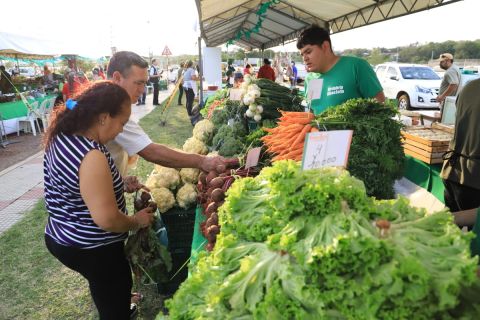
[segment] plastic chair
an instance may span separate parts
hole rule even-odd
[[[28,112],[27,116],[19,118],[18,117],[17,124],[17,136],[19,136],[21,127],[22,125],[22,130],[26,131],[24,132],[29,132],[28,124],[30,127],[31,131],[34,136],[36,136],[36,129],[35,122],[38,127],[39,131],[41,130],[37,119],[38,114],[38,110],[37,112],[32,112],[36,109],[38,109],[38,101],[34,101],[36,102],[30,103],[30,107],[32,111],[30,110]],[[23,125],[26,125],[25,129],[23,129]]]
[[[48,127],[49,117],[49,110],[51,103],[50,99],[45,99],[41,104],[38,110],[38,114],[37,116],[42,122],[42,126],[45,133],[47,128]]]

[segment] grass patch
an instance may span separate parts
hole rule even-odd
[[[47,213],[42,198],[30,212],[24,214],[24,218],[0,236],[0,297],[0,319],[73,319],[98,319],[98,314],[91,298],[86,280],[78,274],[65,267],[48,252],[44,243],[44,229],[47,218]],[[175,148],[181,148],[184,142],[192,133],[192,127],[184,106],[176,106],[176,97],[167,112],[166,125],[161,126],[161,105],[141,120],[140,124],[154,142],[168,145]],[[155,296],[155,291],[151,288],[141,287],[139,288],[146,296],[146,301],[141,306],[139,320],[154,319],[161,307],[161,299]],[[135,170],[130,173],[136,175],[143,181],[153,168],[153,164],[140,159]],[[129,202],[132,197],[127,195]],[[129,206],[130,212],[134,207]]]

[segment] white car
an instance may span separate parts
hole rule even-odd
[[[441,79],[434,71],[433,69],[427,66],[415,64],[388,63],[377,65],[375,71],[387,98],[397,100],[399,109],[409,109],[414,108],[431,109],[435,109],[439,108],[439,104],[436,100],[439,90]]]

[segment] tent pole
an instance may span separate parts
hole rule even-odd
[[[199,103],[199,105],[203,104],[203,66],[201,50],[201,41],[202,39],[199,35],[198,40],[199,59],[199,68],[200,84]]]

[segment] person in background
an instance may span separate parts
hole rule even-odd
[[[275,61],[274,63],[274,67],[273,68],[275,72],[275,82],[281,84],[284,82],[284,78],[283,69],[280,62],[279,61]]]
[[[92,71],[92,80],[95,81],[103,80],[101,76],[99,75],[99,71],[98,67],[95,67]]]
[[[49,69],[47,65],[44,65],[43,70],[43,75],[42,80],[44,85],[48,87],[50,87],[54,85],[54,81],[52,72]]]
[[[188,115],[192,117],[192,111],[195,95],[194,85],[196,88],[197,84],[196,81],[199,80],[196,71],[193,67],[193,62],[191,61],[187,61],[185,67],[186,69],[183,75],[183,87],[185,92],[186,98],[186,107]]]
[[[148,136],[138,124],[130,118],[122,131],[114,140],[106,145],[113,158],[122,176],[126,176],[128,169],[128,161],[129,157],[133,157],[137,154],[149,162],[172,168],[197,168],[207,172],[215,170],[225,164],[224,157],[208,157],[196,154],[191,154],[177,151],[166,146],[152,142]],[[132,103],[136,102],[143,91],[148,79],[148,65],[146,61],[136,53],[125,51],[120,51],[113,55],[108,66],[107,73],[108,78],[128,91]],[[188,61],[187,67],[193,70],[192,66],[194,62]],[[188,99],[188,90],[186,93]],[[186,76],[185,83],[187,83]]]
[[[298,71],[294,61],[291,61],[291,65],[292,73],[291,77],[289,78],[291,85],[292,88],[295,88],[297,83]]]
[[[137,106],[141,105],[145,105],[146,104],[147,88],[145,85],[144,89],[143,94],[139,96],[138,101],[137,99],[137,104],[136,104]]]
[[[440,61],[439,63],[441,68],[446,71],[442,80],[439,91],[436,101],[440,103],[442,107],[447,96],[454,96],[458,94],[460,90],[461,77],[461,73],[458,67],[454,63],[453,55],[449,53],[445,53],[440,55]]]
[[[240,88],[241,83],[244,81],[244,77],[242,73],[240,72],[236,72],[234,75],[234,83],[233,88]]]
[[[12,82],[10,74],[6,71],[5,66],[1,65],[0,68],[0,90],[2,94],[14,92],[14,88]]]
[[[71,98],[78,92],[79,92],[82,86],[78,78],[73,71],[69,71],[71,72],[68,72],[66,77],[66,81],[64,84],[62,89],[63,101],[66,101]]]
[[[297,41],[297,46],[303,58],[307,72],[315,72],[315,78],[323,79],[323,85],[320,99],[315,99],[310,103],[315,114],[322,112],[330,107],[336,106],[350,99],[357,98],[374,98],[382,104],[385,100],[383,90],[375,73],[370,65],[366,60],[355,57],[345,56],[337,56],[333,51],[329,31],[318,26],[314,25],[303,31]],[[309,81],[305,81],[305,93],[308,93],[308,83],[313,79],[309,78]]]
[[[152,66],[150,67],[149,76],[149,80],[153,85],[153,105],[159,105],[158,96],[159,98],[159,82],[161,75],[164,71],[160,72],[158,68],[158,62],[156,59],[152,59]],[[108,72],[107,70],[107,74],[108,76]]]
[[[182,105],[182,99],[184,90],[183,87],[183,78],[182,78],[184,70],[184,64],[186,64],[182,62],[181,64],[180,62],[180,66],[178,70],[177,76],[177,80],[179,91],[178,99],[177,103],[178,105]]]
[[[263,61],[264,64],[263,65],[259,70],[257,76],[257,78],[263,78],[268,79],[272,81],[275,81],[275,73],[274,69],[270,66],[271,63],[269,59],[268,58],[264,58]]]
[[[243,74],[246,75],[251,75],[251,66],[250,64],[246,64],[245,69],[244,67]]]
[[[445,188],[444,193],[445,205],[453,212],[480,207],[480,139],[478,139],[478,133],[477,128],[480,121],[480,79],[476,79],[468,83],[462,90],[457,98],[456,107],[455,129],[453,137],[449,145],[449,150],[443,156],[444,160],[442,170],[440,175],[443,180]]]
[[[104,74],[104,69],[100,66],[98,67],[99,71],[99,76],[104,80],[106,79],[105,72]]]
[[[153,213],[151,208],[142,209],[132,216],[127,215],[127,211],[124,190],[133,192],[142,187],[136,179],[129,179],[132,185],[125,185],[121,175],[105,145],[122,131],[131,114],[131,100],[125,89],[109,81],[94,83],[84,91],[79,93],[75,100],[67,100],[64,106],[56,109],[46,135],[44,159],[44,177],[45,201],[48,217],[45,232],[45,242],[49,252],[67,267],[79,273],[88,281],[91,295],[99,314],[100,319],[109,320],[128,320],[136,309],[131,306],[132,275],[129,263],[124,252],[124,243],[129,231],[147,227],[153,222]]]

